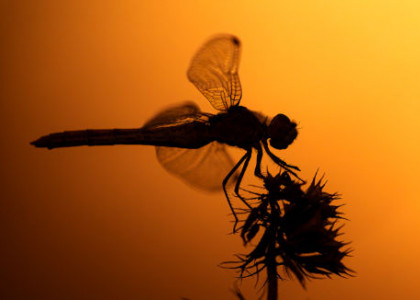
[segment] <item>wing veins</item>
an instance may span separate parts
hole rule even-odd
[[[238,74],[240,45],[239,41],[236,37],[229,35],[222,35],[214,38],[207,42],[203,47],[198,50],[191,63],[188,73],[188,78],[210,102],[215,109],[225,111],[231,106],[238,105],[241,99],[242,91]]]

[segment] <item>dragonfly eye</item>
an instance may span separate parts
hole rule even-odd
[[[277,149],[285,149],[293,142],[297,135],[296,123],[291,121],[286,115],[282,114],[277,114],[272,120],[268,128],[268,135],[270,139],[270,145]]]

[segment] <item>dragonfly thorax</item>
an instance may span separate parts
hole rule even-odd
[[[221,113],[211,118],[210,122],[213,134],[216,141],[248,150],[258,144],[264,136],[266,129],[266,125],[262,123],[253,113],[243,106],[233,106],[225,113]]]

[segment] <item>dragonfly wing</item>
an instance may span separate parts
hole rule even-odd
[[[217,142],[213,142],[198,149],[186,149],[170,147],[156,147],[156,151],[157,157],[162,166],[169,172],[179,177],[188,184],[201,189],[213,192],[221,190],[223,180],[232,169],[234,167],[234,163],[225,146]],[[229,181],[233,182],[234,180]]]
[[[195,103],[190,101],[185,102],[185,103],[165,109],[146,122],[143,126],[143,128],[150,128],[164,126],[173,126],[183,124],[194,121],[198,121],[207,122],[209,114],[203,114]]]
[[[221,35],[213,38],[203,45],[198,51],[192,60],[187,75],[189,79],[211,103],[213,107],[220,111],[225,111],[231,106],[239,104],[242,95],[242,91],[238,73],[240,50],[240,42],[238,38],[232,35]]]

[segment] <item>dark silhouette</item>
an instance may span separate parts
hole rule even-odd
[[[267,300],[277,300],[278,290],[278,279],[283,279],[285,275],[280,275],[277,267],[281,266],[289,277],[293,274],[305,288],[306,278],[330,277],[333,273],[340,276],[351,276],[352,271],[343,264],[342,259],[349,255],[350,250],[341,250],[347,244],[337,239],[341,227],[336,227],[337,219],[343,219],[337,209],[341,206],[332,205],[331,202],[338,199],[338,195],[328,193],[323,191],[324,185],[321,179],[317,181],[315,176],[305,192],[301,188],[303,184],[293,181],[288,172],[284,171],[273,177],[268,171],[264,178],[264,192],[260,193],[250,192],[256,197],[248,198],[249,202],[254,201],[251,209],[247,208],[242,212],[245,216],[241,229],[241,237],[245,245],[254,240],[258,236],[259,240],[254,249],[246,255],[237,255],[238,261],[224,262],[222,266],[240,270],[240,279],[254,276],[258,276],[261,271],[266,270]]]
[[[301,188],[305,183],[294,171],[300,171],[298,167],[289,165],[272,153],[268,144],[277,149],[286,149],[295,139],[298,134],[295,123],[283,114],[279,114],[270,121],[265,116],[238,105],[243,95],[238,74],[240,47],[240,41],[233,35],[221,35],[209,40],[194,56],[187,73],[189,79],[219,112],[215,115],[201,112],[197,105],[190,102],[164,110],[137,129],[121,129],[68,131],[48,134],[30,144],[50,149],[62,147],[126,144],[155,146],[158,159],[165,169],[197,187],[210,190],[220,187],[220,180],[224,177],[222,186],[235,220],[234,233],[239,220],[237,214],[243,215],[240,235],[245,245],[258,239],[255,249],[245,255],[237,255],[238,261],[224,262],[223,266],[240,270],[239,278],[258,277],[261,271],[266,270],[267,300],[276,300],[278,295],[278,280],[285,277],[279,271],[279,267],[283,268],[285,275],[296,277],[304,288],[307,278],[329,277],[334,274],[341,276],[351,276],[353,271],[345,266],[342,261],[351,251],[341,249],[347,244],[338,240],[340,227],[336,227],[337,220],[342,218],[337,206],[331,204],[339,196],[323,191],[325,184],[315,176],[306,191]],[[240,194],[241,183],[249,164],[254,148],[257,153],[254,175],[264,181],[263,192],[244,191],[253,196],[245,197]],[[261,164],[264,151],[282,170],[274,177],[268,172],[262,173]],[[234,193],[245,204],[244,208],[234,208],[227,192],[227,186],[231,177],[235,183]],[[238,147],[247,151],[235,165],[226,151],[225,145]],[[245,299],[236,285],[233,291],[237,299]]]
[[[177,175],[193,185],[210,190],[220,186],[221,175],[225,176],[222,185],[225,194],[236,221],[234,231],[238,219],[230,201],[226,187],[233,174],[236,181],[234,192],[250,209],[251,207],[239,193],[241,182],[250,161],[253,149],[257,150],[257,161],[254,174],[263,179],[260,166],[264,150],[274,162],[298,178],[294,170],[300,170],[296,167],[289,165],[272,153],[268,145],[269,138],[270,145],[277,149],[285,149],[293,142],[297,135],[296,124],[283,114],[279,114],[269,122],[268,118],[239,105],[242,93],[238,72],[240,48],[240,40],[233,35],[221,35],[209,40],[196,54],[192,60],[187,74],[189,79],[220,113],[216,115],[201,112],[195,104],[189,103],[162,111],[139,129],[122,129],[67,131],[46,135],[31,143],[37,147],[55,148],[87,145],[91,146],[123,144],[152,145],[157,146],[157,155],[160,162],[168,171]],[[235,166],[223,145],[227,145],[243,148],[246,152]],[[199,149],[192,152],[187,149]],[[242,165],[239,175],[236,173]]]

